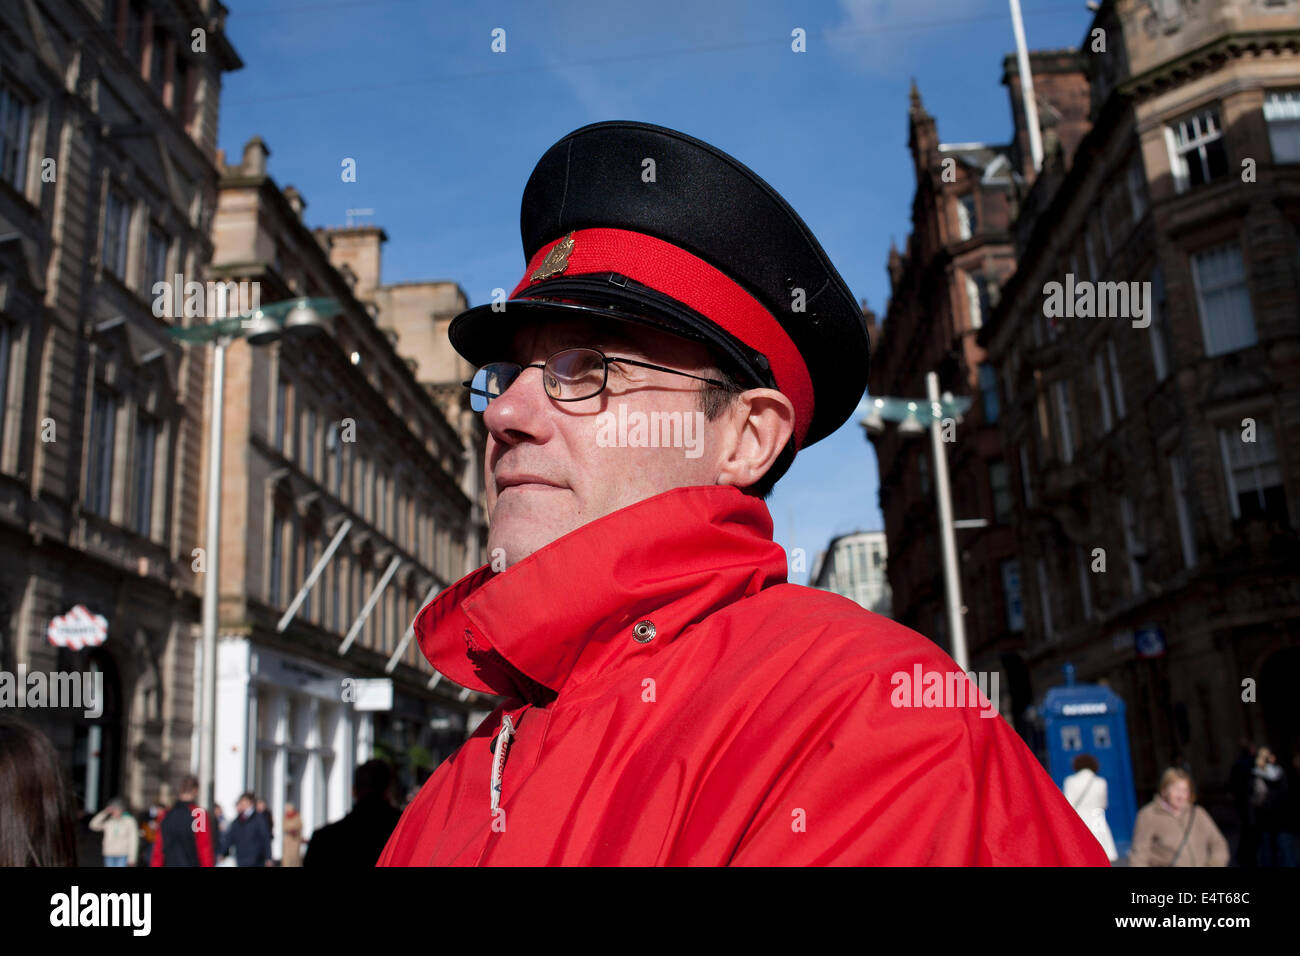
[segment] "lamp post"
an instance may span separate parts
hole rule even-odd
[[[957,420],[970,407],[971,399],[967,397],[940,396],[937,373],[930,372],[926,375],[928,399],[916,399],[882,397],[869,400],[860,423],[868,433],[878,434],[884,431],[887,421],[898,422],[898,434],[911,437],[923,434],[928,419],[934,465],[936,502],[939,514],[939,526],[945,581],[945,600],[952,645],[952,655],[959,668],[964,671],[970,669],[962,608],[961,586],[956,554],[955,527],[959,524],[966,527],[975,526],[972,522],[955,522],[953,517],[948,469],[942,433],[943,420],[950,418]]]
[[[221,480],[225,355],[226,347],[237,338],[245,338],[253,345],[269,344],[283,336],[296,336],[326,328],[327,319],[338,313],[338,301],[328,298],[300,298],[271,305],[240,316],[224,318],[205,325],[168,329],[173,337],[188,344],[213,343],[215,350],[210,394],[211,408],[208,454],[205,575],[202,605],[202,677],[199,777],[201,804],[210,808],[215,803],[216,659],[219,590]]]

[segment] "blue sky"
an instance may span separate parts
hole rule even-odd
[[[914,78],[945,142],[1009,140],[1012,121],[1005,89],[1000,83],[1001,59],[1015,47],[1006,0],[846,0],[812,3],[728,0],[664,0],[634,4],[597,0],[455,4],[413,0],[228,0],[228,34],[246,66],[225,78],[218,144],[235,160],[250,136],[261,135],[271,149],[270,172],[281,186],[292,184],[306,197],[308,225],[342,225],[348,209],[370,208],[390,238],[384,249],[384,282],[447,278],[462,284],[473,306],[486,302],[495,286],[511,288],[523,272],[518,205],[524,183],[544,150],[572,129],[606,119],[632,119],[676,128],[729,152],[773,185],[807,222],[857,297],[882,313],[890,290],[884,264],[892,237],[901,247],[909,231],[914,180],[906,145],[908,84]],[[875,456],[854,419],[831,436],[801,453],[769,502],[779,543],[806,551],[808,566],[834,533],[881,528]],[[1082,0],[1022,0],[1028,42],[1032,49],[1078,47],[1092,19]],[[344,183],[339,173],[345,156],[356,160],[357,182]],[[791,52],[791,30],[805,30],[807,53]],[[492,30],[505,29],[506,51],[492,53]]]

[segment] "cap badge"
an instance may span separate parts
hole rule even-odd
[[[575,244],[572,231],[553,246],[539,267],[531,276],[531,281],[537,281],[549,278],[564,271]]]

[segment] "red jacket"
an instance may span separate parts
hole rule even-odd
[[[205,867],[214,867],[213,840],[208,828],[210,818],[205,809],[191,803],[183,805],[179,803],[160,814],[157,820],[157,834],[151,851],[150,867],[160,867],[166,865],[185,865]],[[178,859],[172,859],[169,864],[165,859],[164,844],[171,840],[177,841],[172,846],[182,851]],[[179,810],[184,821],[175,820],[169,825],[164,825],[170,810]],[[189,838],[184,833],[188,830],[195,844],[194,854],[189,853],[186,843]]]
[[[437,669],[462,685],[507,698],[427,781],[389,840],[378,865],[729,864],[1067,864],[1108,865],[1106,854],[1019,737],[1000,716],[981,717],[979,707],[894,707],[896,673],[959,671],[951,658],[922,636],[831,593],[785,583],[787,564],[764,503],[729,486],[677,488],[591,522],[499,574],[485,567],[460,580],[419,612],[414,628],[424,654]]]

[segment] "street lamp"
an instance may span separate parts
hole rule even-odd
[[[970,407],[971,399],[967,397],[940,396],[937,373],[929,372],[926,377],[928,396],[927,400],[885,397],[871,399],[864,408],[866,413],[859,422],[870,435],[884,432],[886,421],[898,422],[898,434],[910,437],[925,432],[924,419],[929,425],[934,462],[936,503],[938,507],[945,580],[946,603],[954,660],[962,671],[968,670],[969,664],[962,608],[961,588],[956,555],[955,535],[947,461],[943,446],[942,422],[949,418],[956,420]]]
[[[210,808],[214,803],[216,708],[216,645],[218,618],[218,579],[220,552],[221,462],[223,423],[225,349],[234,339],[244,338],[254,345],[269,344],[282,335],[329,328],[327,320],[338,312],[339,302],[330,298],[300,298],[270,305],[239,316],[220,319],[206,325],[168,329],[173,337],[188,344],[213,343],[215,347],[212,379],[207,486],[206,571],[202,604],[202,689],[199,775],[201,804]]]

